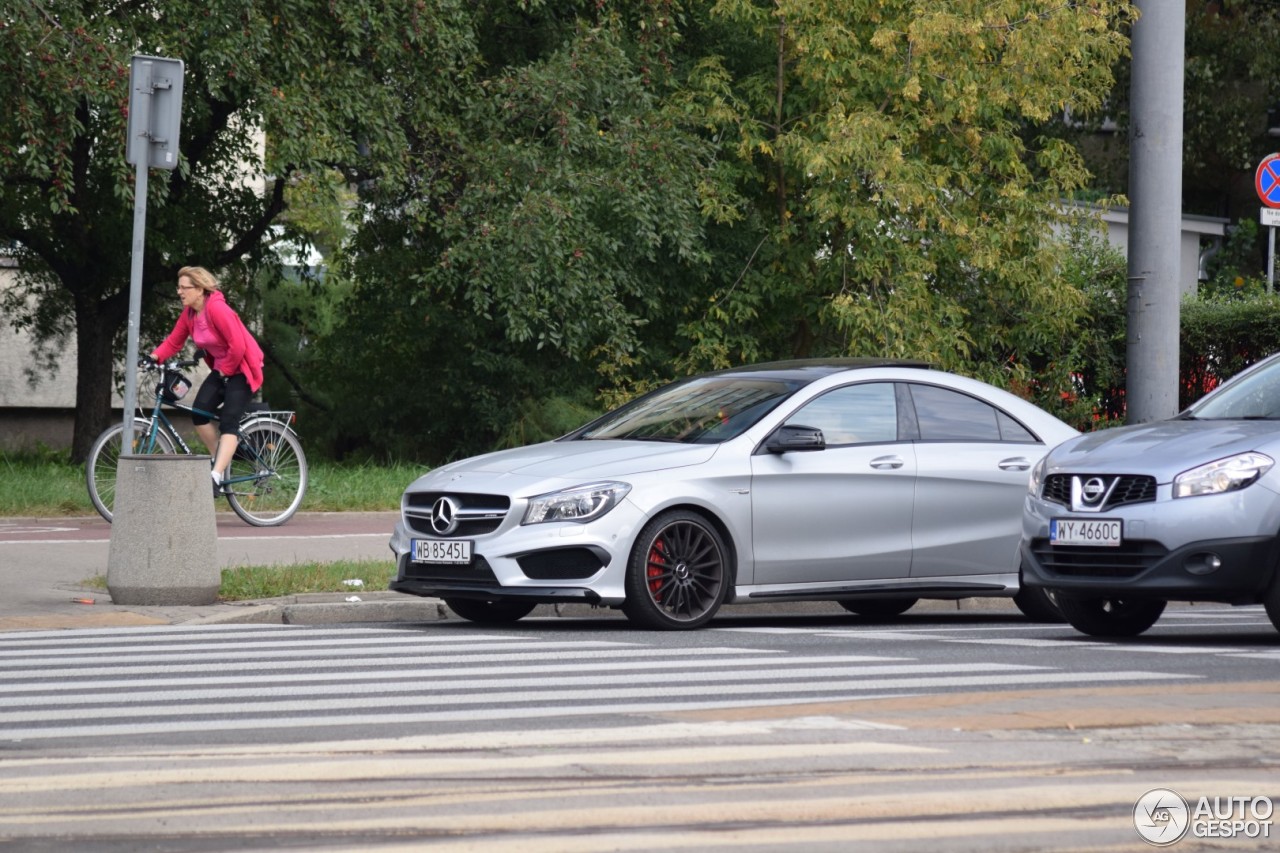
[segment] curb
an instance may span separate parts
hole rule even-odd
[[[218,613],[202,615],[176,623],[187,625],[242,624],[327,625],[349,623],[404,623],[450,621],[466,622],[457,616],[439,598],[411,598],[400,593],[374,592],[351,602],[338,595],[321,594],[247,603],[230,607]],[[719,614],[728,617],[743,617],[786,614],[816,616],[852,616],[834,601],[814,601],[759,604],[724,605]],[[968,598],[957,600],[922,600],[908,613],[968,611],[984,610],[1017,611],[1010,598]],[[545,604],[537,607],[527,618],[550,617],[626,620],[620,610],[583,604]]]

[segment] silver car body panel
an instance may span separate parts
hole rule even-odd
[[[1144,424],[1116,427],[1082,435],[1054,449],[1046,473],[1073,473],[1148,474],[1156,477],[1158,484],[1169,484],[1175,476],[1198,465],[1252,450],[1268,452],[1265,448],[1280,449],[1280,426],[1275,421],[1251,420],[1210,421],[1174,419]]]
[[[915,497],[916,466],[913,446],[905,444],[837,447],[814,453],[767,454],[748,458],[752,473],[752,500],[754,575],[739,574],[739,581],[763,584],[823,582],[869,578],[902,579],[910,574],[912,508]]]
[[[1019,588],[1019,573],[1005,572],[919,578],[904,578],[888,582],[881,580],[848,581],[841,583],[811,583],[756,585],[738,585],[735,603],[792,600],[824,600],[855,597],[859,594],[871,593],[887,597],[915,597],[941,599],[956,599],[974,596],[1015,595]]]

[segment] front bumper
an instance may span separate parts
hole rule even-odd
[[[1023,585],[1083,595],[1247,604],[1259,602],[1275,577],[1280,556],[1280,519],[1274,493],[1261,490],[1252,495],[1245,490],[1233,494],[1173,500],[1163,496],[1155,502],[1123,507],[1094,517],[1119,518],[1124,522],[1124,538],[1121,547],[1060,546],[1049,543],[1049,521],[1054,518],[1088,518],[1057,504],[1029,497],[1026,504],[1021,545]]]
[[[506,521],[491,534],[473,537],[472,561],[469,565],[426,564],[412,561],[412,539],[426,537],[406,527],[403,517],[398,522],[389,544],[398,564],[395,578],[388,587],[394,591],[420,596],[490,600],[517,600],[540,603],[579,602],[608,606],[620,604],[625,596],[624,584],[628,549],[644,519],[637,508],[625,500],[599,520],[588,524],[560,523],[526,525]]]

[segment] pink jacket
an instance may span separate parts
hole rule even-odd
[[[220,291],[211,291],[206,294],[203,310],[210,325],[222,338],[228,347],[227,355],[216,362],[206,354],[206,363],[225,377],[239,373],[244,374],[252,391],[257,392],[262,385],[264,357],[261,349],[238,315],[228,304]],[[172,331],[153,353],[157,361],[166,361],[180,351],[192,334],[195,311],[184,307]]]

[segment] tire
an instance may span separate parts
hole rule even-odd
[[[701,627],[713,618],[726,597],[732,575],[727,548],[720,534],[703,516],[690,511],[674,510],[660,515],[645,525],[633,545],[625,581],[625,599],[621,608],[629,620],[643,627],[658,630],[686,630]]]
[[[1058,606],[1066,620],[1077,630],[1090,636],[1107,637],[1130,637],[1142,634],[1156,622],[1166,607],[1166,601],[1155,599],[1081,597],[1060,592],[1055,596]]]
[[[1280,632],[1280,569],[1277,569],[1269,589],[1263,601],[1265,610],[1271,622],[1276,629]]]
[[[890,618],[903,614],[918,602],[919,598],[903,597],[893,598],[842,600],[838,602],[847,611],[869,618]]]
[[[1013,598],[1016,607],[1031,621],[1041,623],[1063,623],[1067,621],[1057,604],[1054,595],[1042,588],[1030,588],[1023,586]]]
[[[239,447],[230,464],[226,495],[233,511],[248,524],[260,527],[270,527],[284,524],[299,508],[304,498],[308,480],[307,462],[301,446],[294,433],[278,422],[264,419],[252,422],[242,427]]]
[[[86,483],[91,502],[100,515],[109,522],[112,521],[118,463],[121,453],[121,445],[124,428],[122,423],[105,430],[95,441],[89,452],[86,463]],[[173,454],[175,450],[171,437],[158,429],[154,436],[149,436],[151,425],[150,420],[135,418],[133,422],[133,455],[152,453],[157,454]]]
[[[513,623],[535,610],[536,604],[522,601],[505,601],[447,598],[443,601],[455,614],[466,620],[478,623],[490,624]]]

